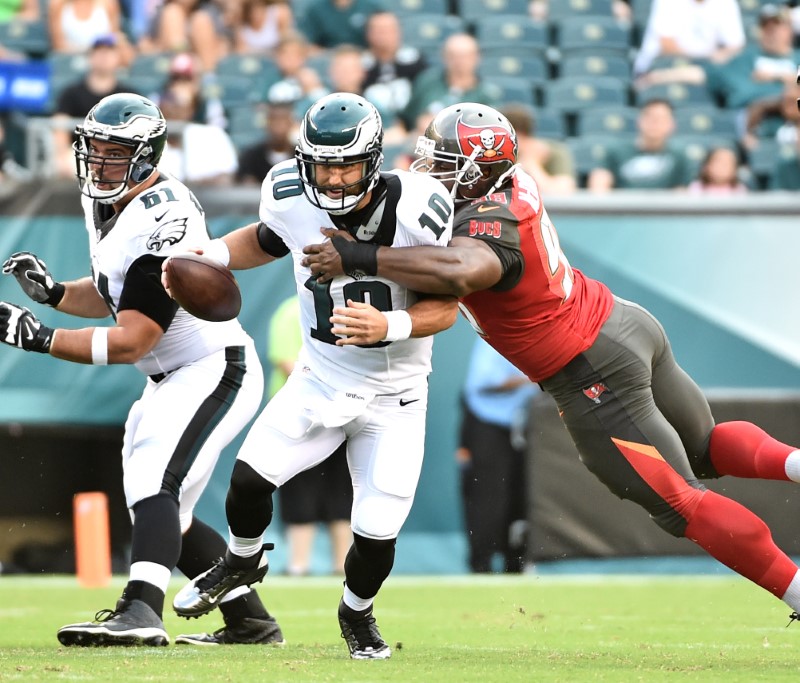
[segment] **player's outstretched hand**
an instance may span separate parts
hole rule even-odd
[[[44,353],[48,352],[52,341],[53,333],[52,329],[42,324],[29,309],[5,302],[0,301],[0,342],[28,351]]]
[[[345,272],[340,253],[336,246],[336,241],[341,240],[355,242],[354,238],[346,231],[329,228],[322,228],[321,233],[329,239],[319,244],[308,245],[302,249],[305,255],[302,265],[310,268],[312,275],[316,275],[319,282],[326,282]]]
[[[18,252],[13,254],[3,263],[2,270],[3,274],[14,276],[27,296],[34,301],[56,307],[63,297],[65,289],[64,285],[54,280],[44,261],[31,252]]]
[[[347,307],[334,307],[330,321],[333,326],[331,331],[335,335],[344,336],[335,343],[340,346],[349,345],[367,345],[382,341],[386,336],[388,329],[388,322],[386,317],[376,308],[368,304],[347,299]]]

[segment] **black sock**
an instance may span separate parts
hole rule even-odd
[[[133,581],[129,581],[123,592],[123,598],[127,600],[132,600],[137,599],[146,603],[157,614],[160,619],[162,618],[163,608],[165,597],[164,592],[155,585],[142,581],[137,580]]]

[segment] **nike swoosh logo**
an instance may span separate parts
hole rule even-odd
[[[399,403],[401,407],[404,407],[412,403],[419,401],[419,399],[409,399],[411,400],[400,399]]]
[[[156,223],[157,222],[160,222],[168,212],[168,210],[159,216],[155,218]]]
[[[498,206],[490,206],[482,205],[477,208],[477,212],[482,213],[488,211],[501,208]]]

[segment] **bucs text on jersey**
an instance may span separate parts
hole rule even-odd
[[[381,311],[406,309],[418,299],[417,294],[389,280],[356,272],[320,284],[302,264],[304,247],[325,240],[319,229],[339,227],[328,213],[310,203],[305,197],[295,160],[291,159],[274,166],[263,182],[259,216],[261,221],[283,243],[284,249],[271,254],[279,257],[291,252],[297,288],[300,298],[303,347],[301,362],[310,367],[320,379],[337,390],[354,392],[360,387],[370,394],[395,394],[416,386],[431,370],[432,338],[414,338],[393,342],[381,342],[368,346],[336,346],[330,319],[334,307],[345,306],[348,299],[370,304]],[[452,235],[453,201],[444,186],[434,178],[397,170],[384,173],[378,186],[373,192],[385,192],[381,200],[354,215],[361,222],[349,229],[357,239],[387,246],[446,246]]]
[[[249,339],[237,320],[220,323],[207,322],[190,315],[173,301],[160,284],[161,265],[168,256],[202,246],[210,241],[203,210],[189,189],[180,182],[161,172],[159,180],[150,188],[136,197],[116,215],[111,207],[83,196],[82,203],[89,240],[93,280],[98,291],[106,302],[112,315],[123,309],[135,309],[150,317],[162,327],[164,334],[156,346],[134,365],[145,374],[154,375],[168,372],[226,347],[245,344]]]
[[[611,311],[614,299],[604,284],[586,277],[577,269],[571,267],[560,247],[558,236],[539,197],[538,187],[532,177],[517,166],[510,182],[495,194],[458,205],[454,223],[454,237],[466,236],[484,241],[494,250],[503,265],[504,275],[493,288],[471,293],[461,300],[461,310],[480,335],[533,381],[541,381],[558,371],[577,355],[590,347]]]

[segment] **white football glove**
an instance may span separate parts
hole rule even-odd
[[[45,263],[34,254],[30,252],[17,252],[7,259],[2,266],[2,273],[8,275],[14,275],[26,295],[34,301],[56,307],[63,297],[65,290],[64,285],[54,280]]]
[[[33,351],[43,353],[48,353],[53,337],[53,329],[44,325],[26,308],[0,301],[0,342],[28,351]]]

